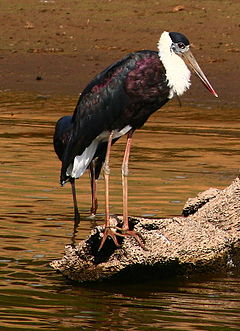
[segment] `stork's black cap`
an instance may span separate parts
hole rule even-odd
[[[190,43],[188,39],[182,34],[177,32],[170,32],[169,34],[171,39],[174,43],[178,43],[180,42],[184,43],[185,47],[186,46],[190,45]]]

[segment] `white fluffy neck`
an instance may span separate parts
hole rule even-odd
[[[170,88],[169,98],[172,98],[176,94],[179,96],[183,94],[189,88],[191,84],[190,79],[191,74],[185,63],[180,56],[176,55],[171,49],[172,40],[171,39],[168,32],[164,31],[162,34],[158,43],[159,56],[165,68],[166,72],[166,77],[168,81],[168,85]]]

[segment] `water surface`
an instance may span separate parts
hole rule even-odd
[[[1,92],[0,138],[0,233],[1,237],[0,264],[0,328],[4,330],[39,329],[60,330],[77,328],[83,330],[146,330],[157,329],[196,330],[239,330],[240,298],[239,274],[221,275],[208,278],[202,274],[199,278],[150,281],[143,284],[108,284],[81,286],[67,281],[60,275],[51,270],[48,265],[51,260],[62,256],[64,245],[71,242],[73,228],[71,191],[68,185],[62,188],[58,185],[60,165],[53,151],[52,138],[55,122],[60,116],[71,114],[77,100],[72,97],[51,97]],[[141,216],[164,217],[180,214],[186,199],[211,186],[221,188],[225,187],[238,175],[240,142],[238,109],[221,109],[214,104],[209,107],[200,104],[196,105],[187,104],[181,108],[174,102],[153,115],[145,126],[135,133],[130,163],[129,192],[129,211],[131,215]],[[99,208],[96,220],[89,219],[90,197],[89,177],[87,173],[77,181],[78,199],[82,217],[76,240],[84,239],[95,224],[103,224],[104,216],[104,181],[100,179],[98,185]],[[113,148],[111,163],[111,213],[121,214],[121,164],[125,141],[124,136]]]

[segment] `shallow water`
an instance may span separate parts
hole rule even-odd
[[[0,138],[0,220],[1,249],[0,254],[0,329],[12,330],[25,329],[29,330],[38,329],[60,330],[77,328],[83,330],[139,330],[164,329],[191,330],[236,330],[240,328],[239,316],[240,312],[240,296],[239,273],[208,278],[203,275],[199,278],[163,280],[147,282],[143,284],[108,284],[82,286],[68,282],[48,267],[50,260],[61,257],[65,244],[71,243],[73,224],[72,220],[73,214],[70,188],[67,184],[63,189],[58,186],[60,164],[53,152],[52,137],[55,122],[59,117],[72,112],[77,101],[71,97],[51,97],[1,92]],[[239,127],[239,109],[220,109],[213,104],[210,108],[200,104],[193,106],[188,104],[180,108],[173,102],[160,111],[153,115],[145,126],[135,134],[130,162],[129,193],[129,211],[131,215],[142,216],[162,217],[180,214],[186,199],[211,186],[222,188],[229,184],[238,175],[240,142]],[[88,173],[77,181],[78,198],[82,218],[76,240],[84,239],[95,224],[102,224],[104,217],[104,181],[100,179],[98,185],[99,208],[96,220],[89,219],[90,191]],[[120,168],[124,145],[124,137],[113,148],[111,163],[111,212],[121,214],[121,183]]]

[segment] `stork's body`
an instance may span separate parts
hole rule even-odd
[[[81,95],[73,116],[73,137],[68,147],[68,151],[64,156],[61,177],[62,184],[66,181],[68,177],[80,177],[87,167],[99,144],[104,141],[108,141],[109,133],[113,131],[113,138],[116,138],[142,126],[151,114],[167,102],[170,90],[165,79],[165,71],[164,67],[160,61],[157,52],[149,51],[143,51],[130,54],[122,60],[109,67],[95,78],[85,89]],[[78,158],[75,159],[75,166],[68,168],[74,161],[74,157],[81,156],[78,163]]]
[[[151,114],[160,108],[174,96],[183,94],[190,87],[190,72],[180,55],[187,55],[189,47],[189,41],[182,34],[164,32],[161,36],[158,46],[159,52],[147,50],[132,53],[110,66],[92,80],[82,92],[73,115],[71,133],[62,158],[61,183],[62,185],[67,181],[81,176],[90,164],[97,150],[102,143],[107,144],[105,168],[106,194],[106,229],[101,248],[107,236],[111,236],[117,245],[117,240],[109,224],[108,190],[110,149],[113,141],[123,135],[127,134],[127,143],[122,168],[123,196],[123,234],[133,235],[141,244],[141,240],[137,234],[129,230],[127,208],[127,185],[128,163],[133,132],[145,123]],[[198,66],[202,81],[211,92],[216,94]]]

